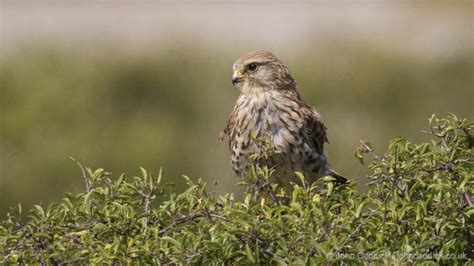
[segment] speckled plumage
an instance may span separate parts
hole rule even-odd
[[[275,167],[274,179],[284,187],[288,187],[290,182],[298,181],[293,172],[297,171],[302,172],[310,182],[324,175],[333,175],[340,179],[342,178],[329,169],[329,162],[324,150],[324,143],[327,142],[326,130],[317,111],[307,105],[301,98],[296,89],[296,83],[289,73],[287,67],[271,53],[263,51],[257,51],[245,54],[235,62],[233,68],[234,72],[233,81],[239,88],[241,92],[231,113],[224,129],[221,133],[220,138],[228,135],[231,154],[231,163],[234,171],[237,176],[244,178],[248,173],[251,162],[248,157],[257,151],[257,145],[251,138],[252,131],[257,136],[267,135],[272,146],[280,152],[269,159],[266,163]]]

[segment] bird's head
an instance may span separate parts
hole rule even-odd
[[[286,66],[270,52],[262,51],[254,51],[243,55],[234,63],[233,67],[232,84],[240,88],[243,93],[251,94],[274,89],[295,89],[295,81],[291,76]]]

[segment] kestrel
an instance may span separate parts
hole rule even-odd
[[[310,183],[320,177],[328,175],[335,177],[338,182],[346,182],[345,178],[330,170],[328,159],[324,150],[324,143],[327,142],[326,129],[317,111],[307,105],[301,98],[297,90],[295,81],[290,74],[287,67],[270,52],[262,51],[256,51],[245,54],[234,63],[233,68],[232,84],[240,88],[240,94],[224,128],[219,137],[221,141],[228,134],[231,154],[231,162],[233,170],[238,177],[245,178],[248,174],[253,161],[248,158],[262,148],[251,136],[268,136],[270,145],[279,152],[267,160],[267,165],[276,169],[273,177],[282,187],[291,188],[290,182],[299,182],[294,172],[301,172]]]

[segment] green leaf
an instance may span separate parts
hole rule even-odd
[[[245,247],[245,251],[247,258],[251,263],[255,263],[255,259],[250,248],[248,244],[246,244]]]
[[[355,218],[359,218],[364,206],[365,202],[361,202],[357,208],[355,214],[354,213]]]
[[[333,192],[334,184],[333,182],[328,182],[327,185],[327,196],[331,196],[332,192]]]
[[[34,207],[37,211],[37,213],[40,217],[41,218],[45,218],[46,216],[44,209],[39,205],[34,205]]]
[[[146,180],[147,182],[148,175],[146,169],[145,169],[142,167],[138,168],[141,170],[142,176],[145,182]]]
[[[165,236],[161,238],[161,240],[169,243],[176,247],[180,248],[181,246],[180,242],[173,238],[169,236]]]
[[[471,218],[471,217],[474,213],[474,206],[471,206],[464,212],[467,217]]]
[[[157,184],[161,184],[162,177],[162,173],[163,169],[161,166],[159,172],[157,179]]]

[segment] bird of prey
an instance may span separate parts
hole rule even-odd
[[[229,145],[231,153],[231,162],[233,170],[238,177],[245,178],[248,174],[252,161],[248,157],[262,149],[252,136],[268,136],[268,142],[278,152],[267,160],[268,167],[275,167],[274,181],[284,187],[291,189],[290,182],[299,182],[294,172],[301,172],[310,183],[320,177],[328,175],[334,176],[339,183],[347,180],[330,169],[327,155],[324,150],[324,145],[327,141],[326,130],[318,112],[306,104],[301,98],[297,90],[295,81],[290,74],[288,68],[270,52],[262,51],[254,51],[243,55],[234,63],[233,68],[232,84],[240,88],[240,94],[230,115],[225,127],[219,136],[220,141],[227,135],[229,139]]]

